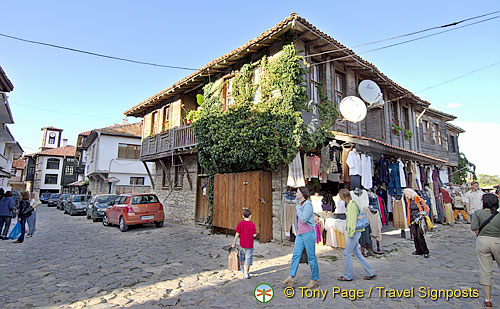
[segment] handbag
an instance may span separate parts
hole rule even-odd
[[[356,205],[358,209],[359,213],[357,217],[356,224],[356,230],[357,230],[368,227],[369,226],[369,222],[367,218],[366,219],[366,214],[360,210],[359,205],[354,201],[353,201]]]
[[[13,240],[18,239],[21,235],[21,223],[18,221],[10,233],[9,232],[8,238]]]
[[[241,270],[240,269],[239,250],[236,248],[231,248],[229,249],[228,262],[228,269],[230,270],[237,271]]]

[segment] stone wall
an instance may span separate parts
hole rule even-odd
[[[161,165],[157,162],[155,162],[154,180],[155,188],[152,192],[156,193],[164,208],[165,216],[166,221],[179,223],[189,225],[194,225],[195,221],[196,196],[198,164],[197,163],[197,155],[187,155],[183,157],[184,163],[189,173],[192,184],[192,188],[190,187],[187,174],[185,172],[182,181],[182,188],[177,188],[173,189],[163,186],[163,171]],[[171,168],[171,176],[173,179],[173,168]]]
[[[280,192],[282,192],[286,189],[286,185],[288,172],[288,165],[283,165],[281,169],[282,170],[278,169],[272,173],[272,195],[273,201],[272,205],[273,209],[273,237],[274,241],[281,241],[281,197]],[[282,190],[280,190],[280,186],[282,186]],[[283,239],[285,238],[283,233]],[[281,177],[281,182],[279,181]]]

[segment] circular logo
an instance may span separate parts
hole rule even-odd
[[[258,285],[257,285],[254,291],[254,296],[257,301],[261,303],[267,303],[271,301],[273,299],[274,295],[274,290],[272,286],[266,283],[262,283]]]

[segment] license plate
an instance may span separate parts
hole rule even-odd
[[[147,216],[141,216],[141,220],[149,220],[154,218],[154,215],[151,215]]]

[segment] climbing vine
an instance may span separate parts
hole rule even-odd
[[[203,89],[203,98],[198,109],[189,113],[187,118],[192,121],[194,130],[198,138],[198,161],[210,177],[209,196],[210,210],[206,225],[211,226],[213,205],[213,175],[220,173],[232,173],[256,170],[274,170],[284,163],[288,164],[294,159],[299,148],[307,150],[315,148],[326,140],[328,131],[335,123],[337,111],[325,95],[320,95],[321,101],[317,107],[319,111],[319,128],[312,134],[307,132],[301,113],[306,107],[307,97],[304,77],[307,72],[308,64],[297,54],[293,43],[287,43],[273,60],[264,56],[257,62],[244,64],[235,75],[232,84],[232,96],[234,103],[226,107],[221,101],[224,81],[212,82],[205,85]]]

